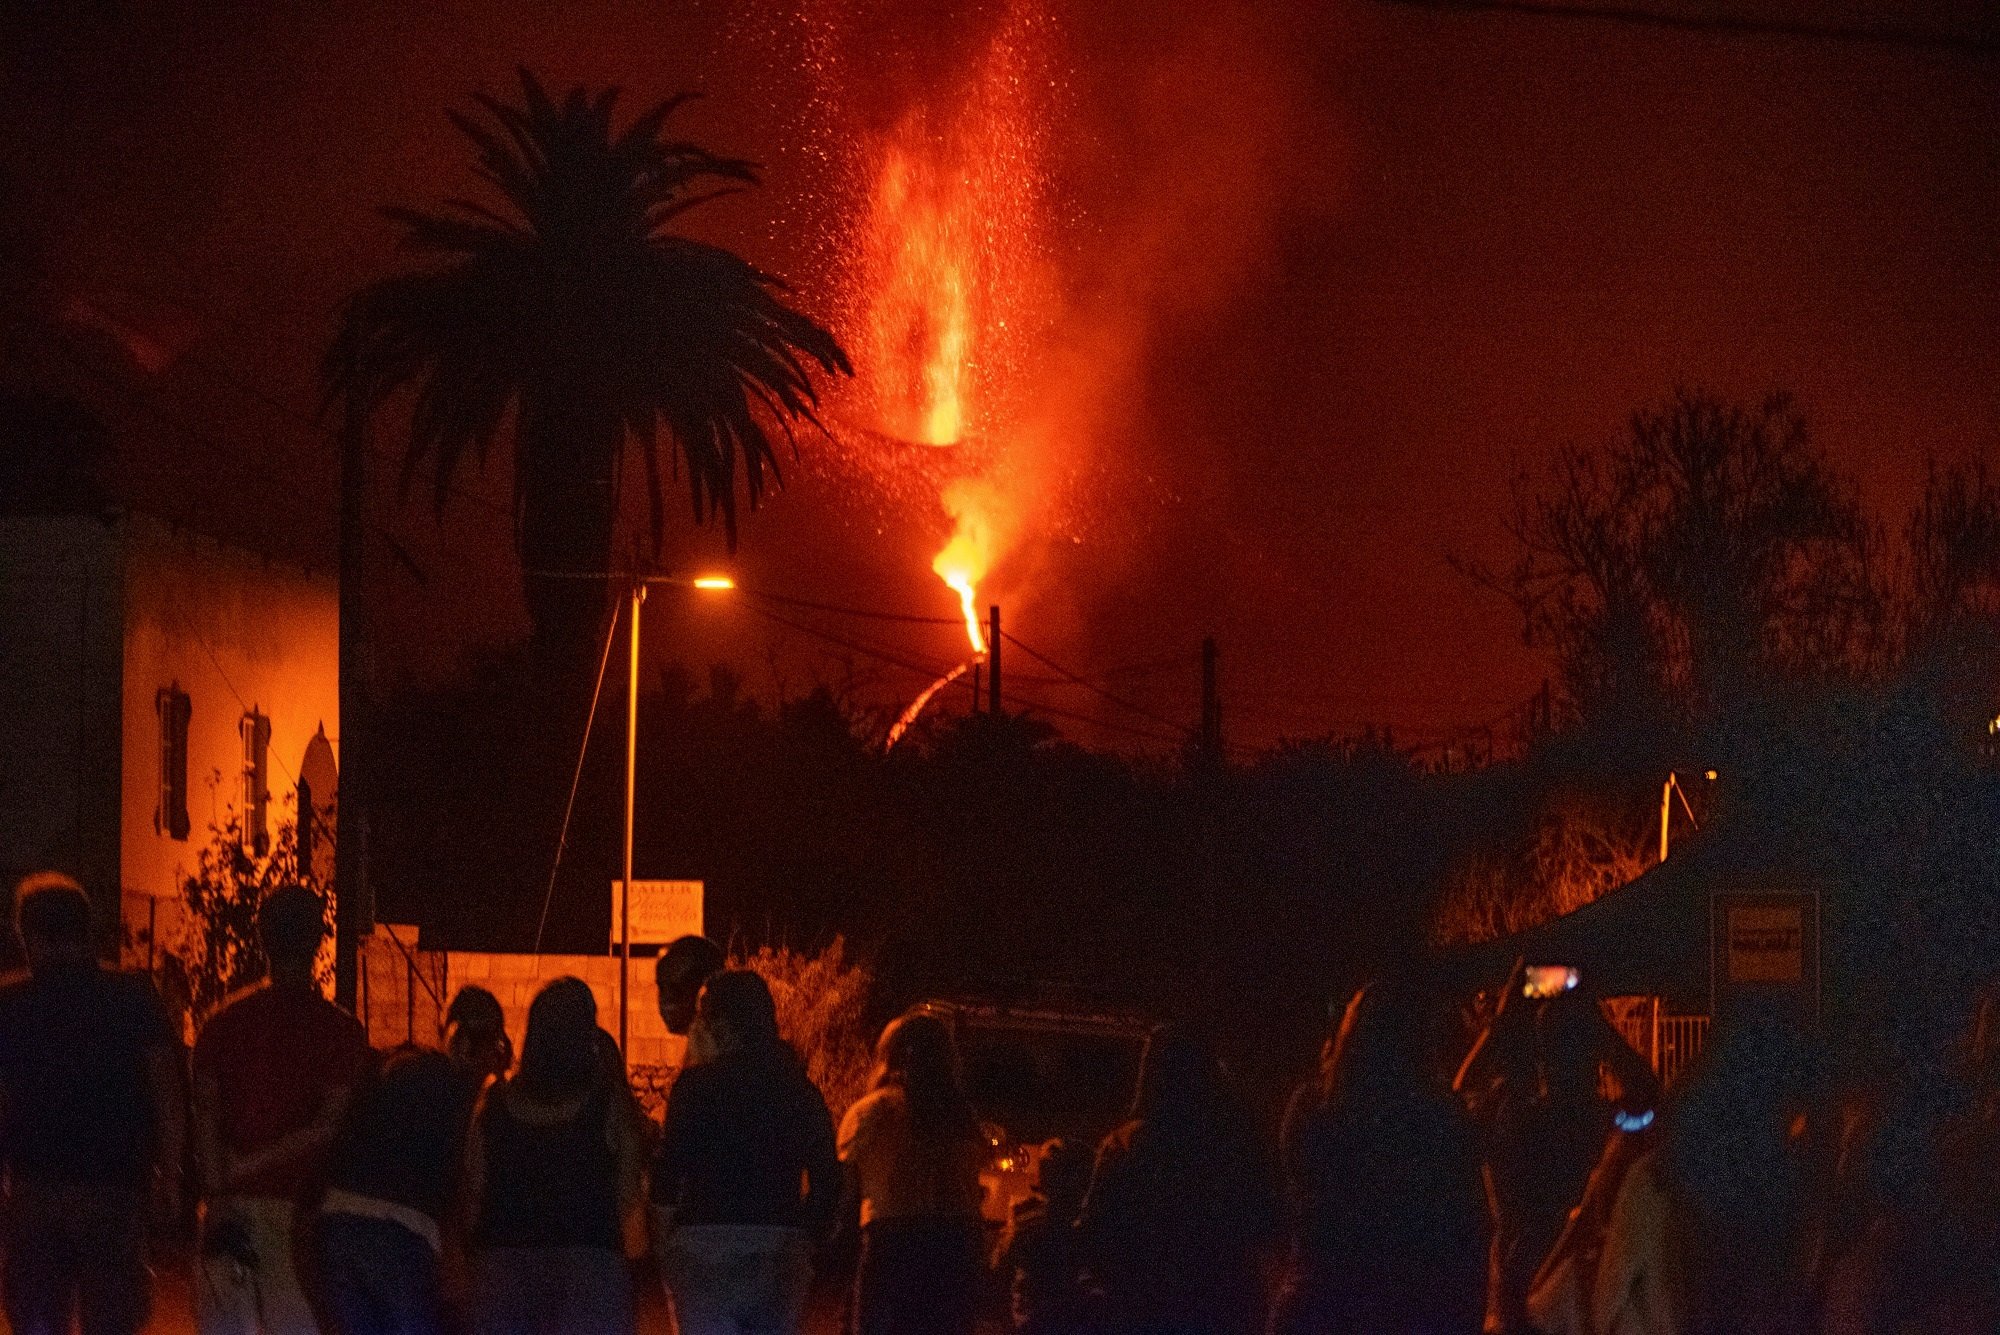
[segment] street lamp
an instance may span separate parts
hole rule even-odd
[[[1671,803],[1674,796],[1678,795],[1689,820],[1698,832],[1700,827],[1678,779],[1677,772],[1670,770],[1663,785],[1660,815],[1660,826],[1659,861],[1664,862],[1668,856]],[[1710,782],[1717,778],[1717,770],[1710,768],[1703,771],[1703,777]]]
[[[655,584],[693,588],[705,592],[731,591],[736,587],[732,577],[719,574],[708,574],[689,579],[670,577],[640,577],[633,580],[630,591],[628,703],[623,843],[623,871],[619,904],[620,948],[618,1042],[621,1055],[629,1066],[630,896],[633,873],[634,820],[636,785],[637,720],[641,634],[640,614],[649,586]]]

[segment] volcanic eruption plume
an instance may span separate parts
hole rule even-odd
[[[1043,129],[1051,79],[1046,26],[1031,5],[1015,3],[954,79],[903,109],[885,130],[862,137],[858,183],[865,193],[849,285],[850,343],[861,371],[858,411],[883,449],[939,454],[916,465],[933,480],[935,502],[953,526],[931,567],[957,597],[973,654],[988,651],[979,613],[980,585],[1007,555],[1023,530],[1019,424],[1035,368],[1037,345],[1054,321],[1054,285],[1048,262]]]

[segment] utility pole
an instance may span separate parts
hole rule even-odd
[[[369,659],[363,591],[365,556],[365,487],[366,424],[351,418],[342,427],[338,546],[337,680],[339,746],[335,795],[335,1001],[352,1012],[357,1000],[359,939],[370,913],[366,871],[367,819],[362,795],[365,772],[362,755],[366,748]]]
[[[982,680],[982,661],[976,657],[972,663],[969,678],[971,686],[971,713],[978,714],[981,710],[983,693]]]
[[[1222,730],[1218,680],[1218,645],[1213,635],[1203,638],[1201,655],[1202,669],[1202,704],[1200,738],[1200,750],[1211,762],[1219,762],[1222,755]]]
[[[989,609],[988,660],[989,700],[989,712],[998,717],[1002,712],[1001,621],[1000,607],[996,602]]]
[[[640,626],[641,609],[646,596],[646,584],[642,579],[634,581],[631,592],[626,764],[624,806],[623,877],[620,888],[619,992],[618,1043],[621,1055],[629,1067],[630,912],[630,896],[633,874],[633,858],[640,650],[641,641]]]

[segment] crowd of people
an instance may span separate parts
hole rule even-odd
[[[681,1335],[801,1331],[821,1261],[850,1230],[859,1241],[847,1318],[857,1335],[969,1335],[1001,1287],[1014,1330],[1034,1335],[1786,1335],[2000,1330],[2000,994],[1986,997],[1956,1053],[1849,1081],[1801,1030],[1751,1018],[1720,1030],[1698,1070],[1668,1095],[1583,988],[1541,995],[1510,979],[1472,1045],[1440,991],[1408,979],[1370,986],[1339,1010],[1316,1072],[1294,1092],[1273,1145],[1211,1051],[1190,1029],[1163,1027],[1148,1041],[1131,1118],[1097,1144],[1054,1141],[1039,1149],[1037,1186],[995,1238],[981,1208],[992,1139],[962,1087],[950,1027],[923,1010],[895,1019],[879,1037],[870,1087],[838,1120],[781,1033],[770,987],[698,936],[677,941],[658,960],[659,1010],[688,1051],[658,1125],[641,1108],[585,983],[559,977],[533,998],[517,1060],[498,1000],[469,986],[450,1003],[444,1048],[371,1053],[360,1023],[325,998],[314,980],[326,905],[304,886],[274,891],[258,914],[269,978],[208,1018],[187,1054],[145,981],[97,964],[90,901],[73,880],[43,873],[17,887],[16,922],[29,974],[0,988],[0,1160],[6,1171],[3,1296],[16,1335],[131,1335],[150,1311],[149,1243],[200,1203],[192,1269],[199,1329],[219,1335],[632,1332],[640,1270],[662,1285]]]

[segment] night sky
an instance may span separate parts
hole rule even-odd
[[[1164,718],[1192,720],[1199,636],[1220,637],[1231,739],[1246,743],[1383,721],[1414,741],[1499,714],[1542,680],[1507,607],[1451,569],[1447,555],[1503,562],[1509,479],[1560,443],[1610,438],[1630,411],[1686,383],[1745,398],[1787,387],[1892,527],[1933,454],[1956,457],[2000,444],[2000,57],[1363,3],[1185,6],[1117,1],[1049,8],[1051,257],[1066,302],[1060,335],[1093,400],[1065,445],[1065,503],[992,581],[1019,636],[1085,675],[1184,653],[1184,668],[1119,680],[1119,692]],[[8,18],[0,192],[43,245],[51,284],[73,311],[154,348],[159,366],[113,394],[133,489],[161,508],[328,560],[335,522],[331,444],[313,422],[316,362],[344,294],[399,262],[376,206],[468,193],[461,142],[442,114],[529,63],[554,83],[621,84],[634,105],[685,87],[707,93],[680,129],[767,164],[766,188],[714,208],[697,228],[787,277],[808,309],[830,311],[827,143],[948,86],[996,7],[927,0],[819,11],[869,79],[828,91],[800,74],[801,23],[747,3],[194,4],[133,2],[110,16]],[[745,524],[735,567],[745,583],[803,598],[948,616],[953,603],[928,568],[946,525],[934,502],[885,491],[841,449],[806,443],[785,490]],[[472,645],[524,633],[498,459],[435,524],[422,497],[401,505],[385,479],[375,509],[424,576],[383,555],[368,590],[389,674],[434,679]],[[838,677],[834,650],[737,607],[692,608],[659,598],[648,630],[661,657],[732,660],[758,690]],[[1990,12],[1742,0],[1727,13],[1993,33]],[[955,630],[812,621],[928,661],[953,660]],[[666,563],[686,569],[720,555],[721,539],[677,526]],[[862,691],[909,696],[923,680],[871,666]],[[1094,713],[1093,696],[1039,686],[1037,699]]]

